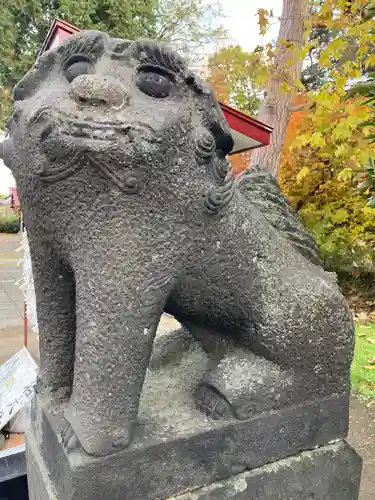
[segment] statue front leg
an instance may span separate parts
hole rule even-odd
[[[73,391],[65,417],[69,423],[63,433],[63,442],[67,448],[74,448],[79,442],[87,453],[99,456],[115,452],[129,444],[137,418],[139,400],[152,349],[155,334],[172,282],[168,275],[145,265],[102,263],[104,267],[90,267],[86,273],[80,271],[77,281],[77,329],[75,366]]]
[[[40,240],[28,234],[32,261],[32,268],[35,288],[39,334],[40,368],[41,382],[53,391],[59,391],[60,394],[65,395],[71,392],[73,379],[75,332],[75,288],[74,275],[68,264],[63,263],[61,259],[53,250],[50,245],[41,245]]]

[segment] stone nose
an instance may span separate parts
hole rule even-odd
[[[77,77],[72,81],[72,90],[75,101],[82,106],[88,106],[97,107],[101,106],[105,107],[120,108],[130,103],[130,96],[123,85],[116,79],[109,77],[99,77],[95,75],[85,74]]]

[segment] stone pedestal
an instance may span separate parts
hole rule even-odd
[[[305,500],[357,500],[358,496],[362,462],[360,458],[344,440],[310,451],[303,452],[258,468],[253,470],[234,475],[226,479],[215,482],[207,486],[196,488],[170,496],[165,500]],[[134,498],[131,493],[126,494],[126,470],[123,476],[123,492],[119,489],[116,496],[99,496],[104,493],[92,495],[92,488],[90,488],[91,493],[83,489],[77,494],[72,491],[69,497],[63,494],[57,495],[55,487],[50,477],[37,445],[33,437],[28,436],[27,458],[30,500],[64,500],[69,498],[90,499],[94,498],[130,500]],[[147,491],[144,498],[165,499],[156,492],[151,497],[152,491]],[[168,475],[168,470],[161,469],[159,475]],[[146,471],[139,470],[139,481]],[[92,482],[97,484],[96,478],[92,476]],[[155,482],[159,481],[156,476]]]
[[[184,500],[248,499],[287,500],[315,499],[328,500],[357,500],[361,460],[342,439],[346,436],[348,425],[348,398],[346,394],[329,397],[258,415],[246,421],[215,421],[203,415],[194,405],[193,394],[195,387],[209,367],[210,360],[202,350],[194,347],[176,363],[161,366],[148,373],[140,406],[139,423],[134,440],[129,448],[109,456],[97,458],[88,455],[80,448],[67,452],[60,443],[59,435],[64,423],[62,414],[64,405],[54,403],[48,395],[38,394],[33,411],[33,425],[27,437],[27,457],[30,500],[161,500],[174,498]]]

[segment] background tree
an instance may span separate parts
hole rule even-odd
[[[190,62],[199,65],[199,70],[203,63],[202,59],[206,57],[208,51],[218,47],[221,42],[226,39],[227,34],[221,23],[223,19],[224,15],[222,6],[219,0],[215,0],[208,2],[205,0],[154,0],[156,3],[155,12],[156,29],[155,38],[159,40],[164,40],[170,42],[188,58]]]
[[[292,98],[300,78],[302,69],[303,55],[302,50],[305,43],[305,21],[309,12],[309,0],[284,0],[281,18],[279,35],[273,56],[272,65],[265,88],[265,95],[259,113],[259,119],[273,127],[272,141],[270,145],[256,150],[252,156],[252,164],[261,164],[276,176],[279,168],[285,137],[286,131],[291,115]],[[259,11],[264,17],[264,12]],[[260,20],[264,19],[260,15]]]
[[[0,5],[0,129],[10,112],[11,90],[15,83],[24,75],[34,62],[39,48],[44,40],[53,19],[57,17],[68,21],[83,29],[95,29],[107,31],[113,36],[130,39],[148,37],[167,41],[186,51],[187,47],[199,59],[201,48],[220,39],[225,32],[220,25],[221,8],[219,3],[209,4],[203,0],[140,0],[134,1],[124,0],[4,0]]]
[[[261,50],[257,49],[252,52],[248,52],[244,50],[239,46],[230,46],[223,48],[209,57],[207,64],[206,77],[214,89],[218,99],[223,101],[242,111],[251,115],[257,115],[261,101],[260,97],[267,78],[267,72],[266,63]]]
[[[314,234],[320,247],[328,268],[337,271],[346,284],[354,281],[361,289],[373,286],[375,275],[375,211],[366,206],[366,194],[357,190],[358,176],[369,155],[375,154],[374,145],[368,140],[371,135],[371,129],[363,129],[362,124],[369,121],[372,114],[371,103],[361,96],[349,95],[347,91],[355,81],[366,79],[375,61],[373,47],[375,42],[373,18],[366,13],[368,2],[361,0],[351,2],[333,1],[314,2],[314,9],[309,21],[310,25],[328,31],[321,46],[310,38],[310,43],[315,44],[313,60],[318,70],[310,81],[310,85],[301,95],[305,102],[298,112],[294,113],[287,132],[279,178],[285,194],[289,197],[305,224]]]
[[[314,235],[320,248],[328,269],[338,272],[343,280],[351,281],[354,276],[363,278],[371,275],[373,281],[375,258],[375,212],[366,206],[365,196],[356,189],[358,171],[367,159],[369,146],[368,141],[359,124],[368,118],[370,111],[368,107],[353,100],[343,102],[338,97],[330,99],[330,107],[316,106],[313,110],[306,108],[294,113],[287,130],[286,139],[279,174],[279,180],[283,190],[300,216],[305,225]]]
[[[375,85],[370,75],[375,61],[375,23],[366,0],[345,1],[337,0],[310,0],[309,5],[309,15],[304,22],[307,38],[306,46],[298,51],[299,57],[304,58],[303,71],[299,80],[290,81],[287,68],[283,74],[281,66],[275,66],[276,48],[266,44],[259,57],[266,72],[280,71],[280,75],[274,75],[284,93],[284,98],[290,100],[289,111],[291,115],[283,141],[278,143],[281,148],[279,179],[283,190],[299,213],[306,226],[314,233],[328,268],[337,271],[345,283],[354,283],[362,289],[373,285],[375,276],[375,211],[366,206],[366,197],[372,193],[357,191],[358,176],[369,155],[374,154],[375,144],[371,144],[371,134],[375,140],[375,127],[362,128],[362,124],[367,121],[370,126],[375,104]],[[246,106],[247,95],[241,91],[241,86],[236,86],[236,77],[240,81],[255,78],[248,69],[243,76],[238,76],[239,69],[229,71],[226,64],[221,71],[222,53],[218,65],[211,68],[211,74],[217,75],[213,82],[215,89],[219,89],[225,101],[234,103],[229,90],[236,89],[236,105],[247,112],[253,104],[252,98]],[[372,103],[366,102],[366,97],[352,95],[348,97],[348,89],[356,82],[364,80],[361,86],[364,96],[373,97]],[[232,52],[232,68],[241,68],[240,57],[241,49]],[[261,157],[266,149],[253,152],[251,161],[263,163]],[[247,166],[245,161],[239,157],[234,160],[237,171]],[[260,17],[261,26],[267,24],[268,13],[262,11]],[[276,100],[274,121],[278,115],[278,104]]]
[[[239,46],[229,45],[212,54],[208,59],[205,74],[206,78],[214,90],[218,100],[234,107],[250,115],[257,116],[261,101],[262,92],[268,76],[268,63],[266,55],[261,47],[257,47],[254,51],[250,52],[244,50]],[[232,167],[233,171],[237,174],[247,168],[250,163],[251,157],[251,152],[245,152],[231,156]]]
[[[335,37],[339,36],[339,31],[333,31],[324,26],[317,23],[311,30],[309,37],[308,49],[308,53],[304,61],[303,69],[301,75],[301,82],[306,90],[317,90],[326,82],[328,72],[327,68],[320,66],[319,59],[322,52]]]

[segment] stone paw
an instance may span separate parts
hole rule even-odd
[[[232,407],[223,394],[222,394],[211,386],[203,383],[199,385],[195,392],[195,401],[197,406],[202,412],[216,420],[223,419],[230,419],[235,417]]]
[[[122,449],[127,448],[132,439],[133,423],[127,421],[110,425],[106,422],[102,422],[89,415],[83,415],[82,419],[74,408],[69,407],[65,412],[65,418],[67,422],[61,433],[61,441],[66,450],[70,451],[80,446],[89,454],[95,456],[103,456],[118,452]]]
[[[246,420],[260,413],[274,410],[286,405],[296,403],[293,399],[296,395],[300,397],[299,393],[295,394],[296,385],[293,375],[282,370],[275,364],[248,351],[236,348],[224,356],[215,368],[204,377],[196,392],[195,397],[198,406],[205,414],[217,419],[231,419]]]
[[[72,385],[66,386],[62,386],[59,384],[49,384],[44,381],[39,375],[36,382],[34,388],[36,394],[41,394],[50,395],[57,403],[65,401],[69,399],[72,391]]]

